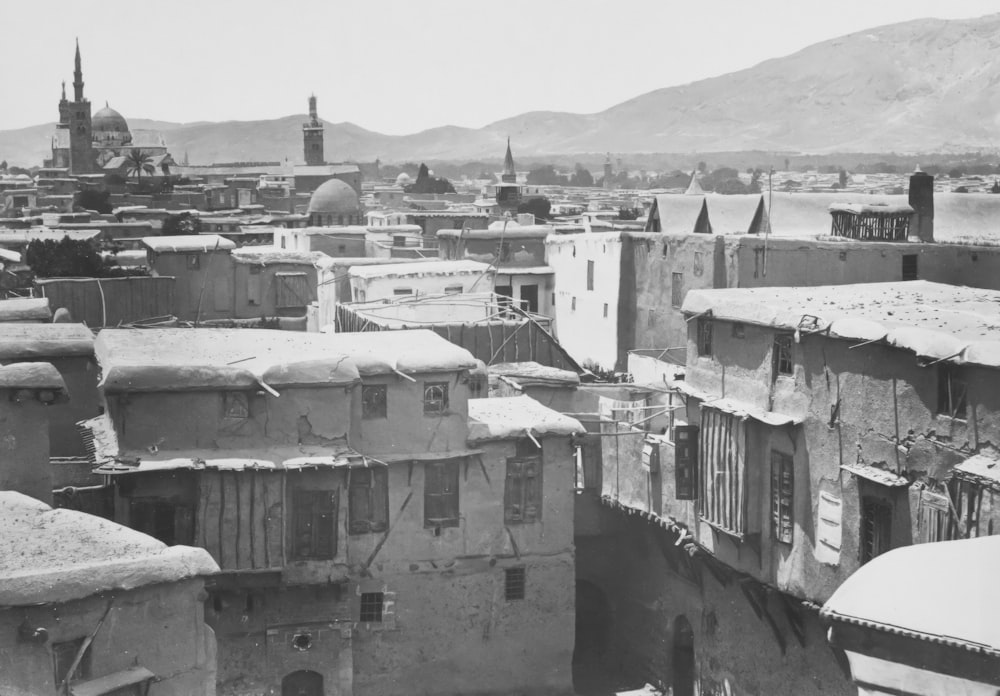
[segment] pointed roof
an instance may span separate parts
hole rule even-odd
[[[507,143],[507,147],[504,162],[504,174],[515,174],[514,163],[511,150],[510,143],[510,138],[508,137]]]
[[[704,195],[704,191],[700,185],[698,180],[696,171],[692,171],[690,183],[684,195]]]

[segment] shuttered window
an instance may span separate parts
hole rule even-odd
[[[698,482],[701,518],[721,530],[740,538],[746,533],[746,468],[747,432],[745,419],[702,405],[701,409],[702,417],[698,457],[699,461]]]
[[[429,462],[425,464],[424,512],[425,518],[425,527],[459,527],[459,459],[440,462]]]
[[[793,543],[793,531],[794,515],[793,511],[794,485],[793,458],[785,453],[771,451],[771,503],[772,533],[775,540],[785,543]]]
[[[948,496],[925,489],[921,489],[918,505],[918,543],[944,541],[952,538],[950,531],[951,523],[951,506]]]
[[[293,535],[292,546],[294,557],[300,559],[332,559],[336,555],[337,543],[336,527],[339,490],[297,490],[293,491],[292,520],[292,531]]]
[[[892,507],[887,501],[871,498],[865,498],[862,505],[861,536],[861,562],[864,563],[885,552],[891,548],[891,527]]]
[[[675,496],[677,500],[694,500],[697,496],[698,443],[699,427],[690,425],[679,425],[674,428],[675,460]]]
[[[176,501],[159,498],[142,497],[130,499],[130,527],[155,538],[168,545],[184,544],[189,546],[193,541],[194,520],[192,507],[180,503]]]
[[[505,523],[517,524],[534,522],[542,519],[542,461],[541,450],[537,449],[531,441],[527,439],[527,445],[522,445],[519,441],[517,456],[507,459],[505,489]]]
[[[294,308],[307,306],[313,299],[306,273],[275,273],[275,280],[277,291],[276,307],[281,308]]]
[[[368,469],[352,469],[349,474],[349,533],[356,534],[385,531],[388,526],[388,467],[380,466]]]

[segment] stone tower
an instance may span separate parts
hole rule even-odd
[[[608,153],[603,167],[604,177],[604,182],[603,186],[606,190],[612,188],[612,182],[613,172],[612,163],[610,157],[610,153]]]
[[[84,174],[93,173],[97,171],[92,139],[91,103],[84,97],[84,84],[82,73],[80,48],[77,40],[75,59],[74,82],[74,100],[65,104],[60,101],[60,119],[62,123],[65,114],[66,121],[65,126],[69,128],[70,151],[70,174]]]
[[[325,165],[324,148],[324,128],[317,115],[317,100],[315,95],[311,95],[309,99],[309,122],[303,125],[303,138],[304,156],[306,165]]]
[[[500,180],[504,183],[516,183],[516,173],[510,145],[510,138],[508,137],[507,147],[504,162],[504,169]]]

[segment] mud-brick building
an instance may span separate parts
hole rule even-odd
[[[993,534],[1000,530],[1000,478],[997,474],[999,333],[998,292],[915,281],[837,286],[700,290],[689,291],[682,308],[690,325],[683,379],[665,380],[659,404],[669,423],[662,434],[641,433],[615,438],[616,456],[605,456],[604,501],[632,515],[614,522],[619,532],[640,530],[645,541],[616,551],[638,579],[622,581],[594,572],[613,597],[626,597],[617,616],[646,626],[625,650],[632,669],[644,670],[683,690],[699,680],[703,689],[728,687],[731,693],[818,692],[817,677],[825,693],[849,693],[852,687],[825,646],[817,609],[857,568],[890,549],[918,543]],[[643,646],[649,635],[660,636],[669,648],[654,655]],[[652,591],[649,579],[662,573],[672,581]]]
[[[477,421],[470,400],[479,364],[467,351],[428,331],[333,335],[254,330],[166,329],[145,331],[105,330],[96,341],[107,417],[92,421],[97,470],[112,477],[116,491],[116,519],[171,543],[190,543],[207,549],[223,569],[210,588],[206,614],[219,639],[219,692],[223,694],[404,694],[417,682],[429,694],[567,690],[572,632],[550,630],[571,617],[572,599],[560,574],[572,577],[572,455],[569,438],[577,423],[535,404],[516,404],[515,412],[541,409],[530,427],[503,414],[485,410]],[[524,670],[500,669],[496,651],[523,658]]]
[[[85,455],[86,450],[75,424],[80,420],[92,417],[98,414],[97,367],[94,357],[94,335],[84,324],[5,323],[0,332],[0,366],[15,363],[48,363],[58,371],[71,398],[68,404],[49,413],[48,424],[48,452],[54,457],[73,457]],[[36,436],[35,427],[24,431]]]
[[[0,491],[0,668],[0,692],[20,696],[43,694],[148,694],[152,696],[215,696],[215,636],[204,620],[205,578],[219,568],[204,550],[181,546],[169,547],[155,539],[96,516],[69,510],[58,510],[16,491]]]

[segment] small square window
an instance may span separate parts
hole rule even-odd
[[[453,285],[445,287],[444,292],[446,294],[452,295],[457,294],[462,294],[463,290],[463,285]]]
[[[362,413],[363,419],[378,419],[387,417],[387,385],[362,385]]]
[[[223,392],[223,418],[230,420],[245,420],[249,418],[249,409],[247,395],[242,392]]]
[[[394,296],[408,296],[413,294],[412,288],[396,288],[392,291]]]
[[[607,319],[609,311],[609,307],[608,303],[604,303],[603,306],[603,317]]]
[[[370,623],[382,622],[383,617],[384,597],[384,593],[380,592],[361,593],[359,621]]]
[[[712,319],[705,317],[700,317],[697,321],[697,350],[699,356],[712,356],[712,338],[713,328]]]
[[[521,600],[525,599],[526,581],[526,568],[522,567],[514,567],[505,569],[505,600]]]
[[[741,339],[745,338],[745,324],[738,322],[734,322],[732,325],[732,337],[735,338]]]
[[[200,256],[196,254],[188,254],[187,257],[187,268],[191,270],[195,270],[200,269]]]
[[[448,383],[428,383],[424,386],[423,409],[425,415],[443,415],[448,409]]]

